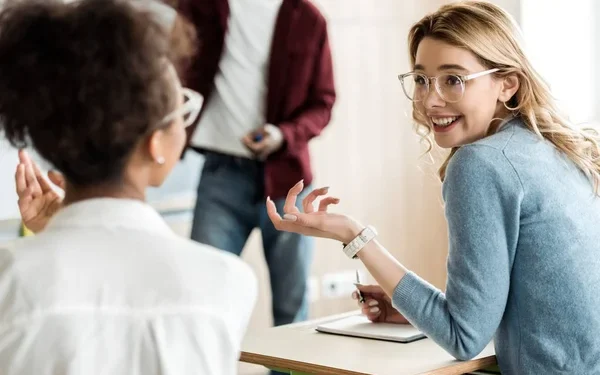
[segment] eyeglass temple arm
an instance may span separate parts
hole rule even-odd
[[[495,68],[473,74],[467,75],[462,77],[465,81],[473,79],[489,74],[499,71],[499,69],[498,68]]]

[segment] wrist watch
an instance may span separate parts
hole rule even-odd
[[[343,251],[349,258],[353,259],[357,259],[357,253],[368,243],[375,238],[378,234],[374,227],[368,226],[363,229],[359,235],[355,237],[352,241],[347,244],[343,244]]]

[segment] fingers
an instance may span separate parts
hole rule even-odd
[[[352,294],[352,299],[357,300],[357,304],[361,309],[362,313],[366,315],[377,315],[377,316],[381,313],[379,305],[379,301],[375,299],[365,299],[364,302],[360,302],[360,299],[358,294],[355,290]]]
[[[277,229],[281,229],[281,223],[282,219],[278,212],[277,211],[275,203],[268,197],[267,196],[266,204],[267,214],[269,218]]]
[[[310,213],[314,212],[313,202],[315,201],[317,197],[324,195],[328,193],[329,187],[321,187],[323,188],[316,189],[309,193],[304,199],[302,203],[304,212],[306,213]]]
[[[322,187],[314,190],[305,197],[302,203],[303,207],[303,211],[306,213],[314,213],[314,201],[319,197],[327,194],[329,190],[329,187]],[[327,211],[329,205],[336,204],[340,202],[339,198],[331,197],[327,197],[322,199],[319,203],[318,211],[325,212]]]
[[[264,150],[268,147],[268,142],[267,138],[270,137],[268,133],[264,131],[264,128],[262,128],[251,132],[245,135],[242,139],[242,143],[252,151],[256,154],[262,154]]]
[[[301,180],[289,190],[288,194],[286,198],[283,210],[285,214],[291,213],[295,213],[300,212],[296,206],[297,197],[302,191],[304,187],[303,180]]]
[[[366,316],[369,320],[374,321],[378,319],[382,313],[380,308],[379,305],[378,301],[374,300],[368,300],[361,304],[360,305],[362,314]]]
[[[378,300],[373,299],[369,299],[362,303],[359,303],[359,305],[365,314],[366,313],[372,314],[379,313],[380,313],[380,309]]]
[[[358,302],[359,307],[365,311],[363,312],[368,312],[375,313],[379,311],[379,302],[377,299],[366,297],[363,302],[360,302],[360,297],[357,291],[352,292],[352,299],[357,300]]]
[[[45,193],[52,190],[52,188],[42,173],[39,167],[35,162],[31,161],[31,165],[33,169],[36,179],[36,180],[39,185],[41,189],[42,193]]]
[[[250,149],[252,149],[252,143],[251,136],[249,135],[247,135],[242,138],[242,143],[247,147]]]
[[[329,205],[336,204],[338,204],[340,200],[338,198],[332,197],[327,197],[320,201],[318,211],[325,212],[327,211]]]
[[[42,190],[41,187],[38,182],[32,165],[30,164],[26,164],[25,167],[25,178],[28,190],[30,190],[32,195],[34,198],[42,194]]]
[[[26,188],[30,189],[35,195],[42,194],[46,192],[51,190],[51,186],[49,184],[46,180],[38,166],[34,161],[32,161],[27,152],[23,149],[21,149],[18,154],[19,156],[20,164],[24,166],[23,171],[24,176],[26,184]],[[21,183],[21,192],[23,186]],[[18,169],[16,173],[19,173]]]
[[[20,163],[25,164],[29,164],[31,160],[28,154],[24,149],[20,149],[18,153],[18,155]]]
[[[320,218],[310,215],[297,212],[296,213],[286,214],[282,218],[279,214],[273,201],[269,198],[267,198],[266,206],[268,216],[277,230],[291,232],[315,237],[328,238],[335,238],[331,233],[318,229],[320,226]]]
[[[16,191],[19,198],[25,197],[24,196],[27,189],[26,177],[25,176],[25,164],[21,163],[19,163],[16,170],[15,175]]]
[[[242,143],[249,149],[254,153],[257,153],[262,147],[263,142],[261,142],[257,143],[253,138],[253,134],[249,134],[245,136],[244,136],[242,140]]]
[[[268,148],[268,144],[266,141],[262,141],[257,143],[255,142],[251,142],[249,146],[252,151],[256,154],[259,155],[263,153]]]
[[[268,196],[266,202],[267,213],[268,217],[274,225],[277,230],[283,230],[297,232],[299,231],[295,230],[291,230],[291,228],[284,226],[284,223],[288,224],[287,223],[298,220],[295,215],[290,221],[290,214],[285,214],[283,219],[277,211],[275,203]]]

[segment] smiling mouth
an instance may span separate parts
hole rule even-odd
[[[450,116],[446,117],[438,117],[434,118],[430,117],[430,119],[433,125],[434,130],[437,132],[443,132],[448,131],[463,117],[461,116]]]

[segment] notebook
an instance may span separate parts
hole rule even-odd
[[[364,315],[355,315],[337,320],[324,323],[316,327],[317,332],[349,336],[374,339],[404,343],[409,343],[426,337],[423,333],[411,325],[386,323],[372,323]]]

